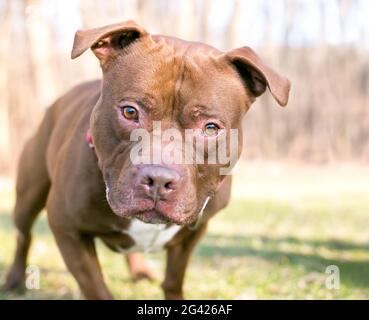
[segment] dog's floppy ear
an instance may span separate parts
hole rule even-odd
[[[272,95],[279,105],[284,106],[287,104],[289,96],[290,86],[290,81],[286,78],[280,75],[264,64],[256,53],[250,47],[242,47],[226,53],[226,58],[231,62],[238,72],[245,84],[254,96],[257,97],[264,93],[267,87],[268,87]]]
[[[75,35],[73,47],[71,54],[72,59],[76,58],[86,51],[90,47],[94,53],[103,65],[115,51],[126,47],[134,41],[149,35],[147,31],[132,20],[124,22],[110,25],[98,28],[83,30],[78,30]]]

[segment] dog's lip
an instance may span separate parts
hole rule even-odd
[[[131,219],[137,218],[138,219],[148,223],[172,223],[171,219],[166,216],[163,212],[154,207],[149,207],[151,208],[143,208],[145,209],[139,208],[132,208],[128,211],[124,212],[119,212],[117,213],[114,209],[113,211],[119,216]]]
[[[133,215],[134,218],[137,218],[145,222],[154,223],[163,223],[165,224],[173,222],[173,221],[160,211],[155,208],[151,208],[153,209],[139,211],[134,214]]]
[[[193,220],[196,220],[196,207],[187,208],[180,214],[178,213],[174,215],[172,214],[173,204],[162,203],[150,201],[148,199],[140,199],[143,200],[138,202],[139,198],[134,205],[128,205],[125,203],[113,201],[115,199],[109,198],[110,191],[107,187],[107,194],[106,198],[109,205],[114,214],[122,218],[128,219],[130,220],[136,218],[146,223],[157,224],[167,224],[173,223],[179,225],[184,225],[188,224],[193,223]]]
[[[196,217],[192,217],[191,219],[173,219],[159,210],[155,208],[146,209],[136,208],[132,208],[128,211],[118,211],[112,210],[118,216],[129,220],[136,219],[140,220],[145,223],[152,224],[167,224],[186,225],[192,223]]]

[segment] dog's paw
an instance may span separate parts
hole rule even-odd
[[[22,276],[15,275],[9,274],[4,285],[0,287],[0,292],[5,294],[10,293],[21,294],[25,293],[26,290],[24,277]]]
[[[168,300],[184,300],[184,297],[182,293],[175,293],[165,292],[165,299]]]
[[[144,269],[142,270],[137,270],[133,272],[132,271],[131,277],[132,281],[136,282],[142,280],[144,280],[155,281],[156,279],[152,272],[148,269]]]

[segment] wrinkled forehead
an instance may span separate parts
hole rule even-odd
[[[160,105],[179,103],[186,104],[191,100],[193,104],[216,107],[224,107],[229,105],[243,107],[250,103],[247,93],[239,76],[234,68],[222,58],[222,52],[209,46],[201,44],[183,41],[177,39],[161,37],[148,46],[140,43],[134,44],[129,52],[115,58],[114,64],[104,75],[106,88],[116,100],[128,98],[139,99]]]
[[[179,96],[183,101],[190,100],[194,100],[197,104],[205,106],[215,106],[220,105],[224,107],[228,105],[241,106],[248,104],[248,99],[246,90],[241,79],[236,71],[228,64],[217,57],[201,55],[188,56],[183,57],[183,69],[181,74],[177,81],[177,86],[179,86]]]

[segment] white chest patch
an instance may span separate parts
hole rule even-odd
[[[128,229],[121,232],[127,234],[135,241],[134,246],[128,249],[127,252],[134,251],[139,251],[150,252],[157,251],[163,248],[166,243],[170,241],[181,228],[181,226],[175,225],[168,227],[164,224],[151,224],[145,223],[137,219],[133,219]]]

